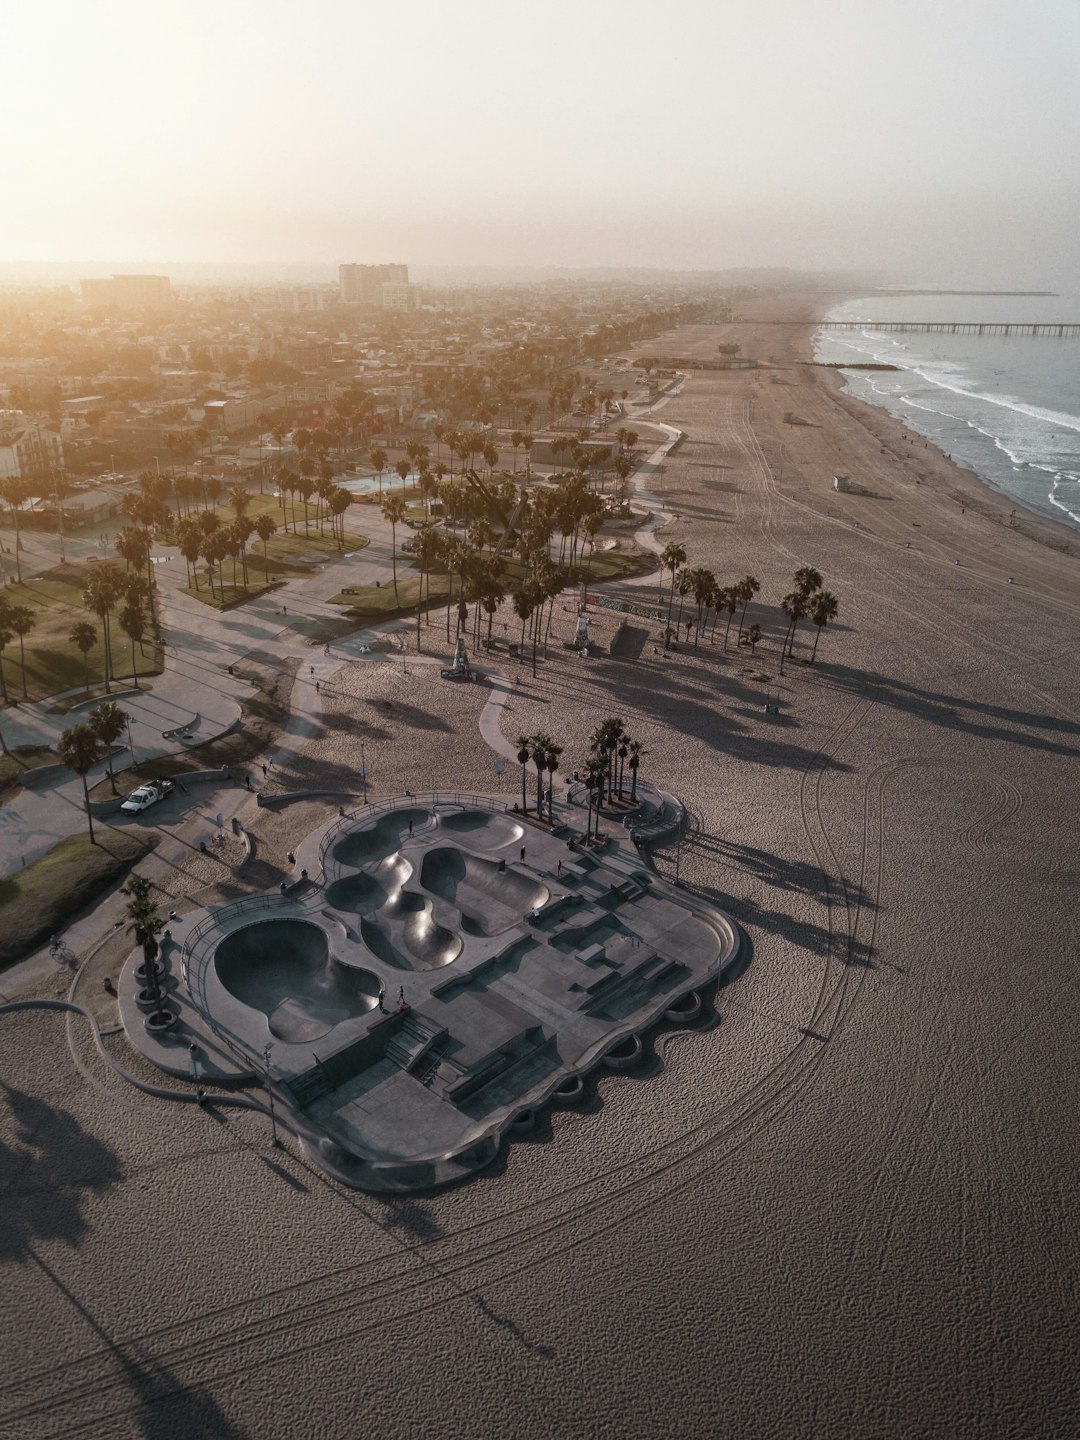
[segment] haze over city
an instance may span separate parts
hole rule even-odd
[[[230,4],[114,1],[93,6],[51,0],[13,10],[4,21],[8,65],[0,101],[4,211],[0,262],[293,262],[318,267],[408,254],[416,266],[644,266],[689,269],[765,266],[873,270],[925,281],[1060,285],[1076,265],[1075,217],[1080,201],[1080,8],[1066,0],[1035,3],[913,0],[699,4],[556,0],[542,7],[408,0],[391,6],[240,0]]]

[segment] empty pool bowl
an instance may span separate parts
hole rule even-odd
[[[214,963],[221,982],[236,999],[266,1014],[271,1032],[278,1038],[289,1043],[303,1043],[320,1038],[344,1020],[365,1013],[377,1004],[380,983],[372,972],[338,963],[331,954],[327,934],[317,925],[300,919],[263,920],[231,933],[218,944]]]

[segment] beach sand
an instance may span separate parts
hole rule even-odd
[[[614,713],[648,746],[642,775],[685,798],[692,818],[677,861],[686,887],[730,909],[747,931],[750,963],[715,999],[712,1028],[661,1034],[645,1072],[600,1079],[582,1110],[554,1113],[470,1185],[392,1203],[335,1187],[290,1150],[271,1152],[262,1118],[162,1105],[106,1073],[75,1023],[73,1067],[61,1017],[36,1013],[4,1022],[3,1322],[0,1434],[335,1436],[1026,1436],[1072,1435],[1080,1408],[1077,1293],[1077,921],[1080,722],[1075,646],[1080,570],[1065,533],[1026,515],[1011,529],[1010,505],[882,413],[840,394],[838,376],[806,366],[808,330],[757,332],[749,325],[692,328],[663,337],[665,355],[711,354],[729,336],[776,367],[735,374],[694,371],[654,417],[688,433],[662,475],[670,522],[660,531],[727,582],[753,573],[763,588],[748,618],[766,631],[756,656],[717,644],[584,663],[557,648],[506,706],[504,735],[542,726],[566,745],[563,770],[575,768],[592,725]],[[319,749],[344,766],[359,737],[348,716],[376,726],[380,789],[408,782],[420,758],[434,785],[493,788],[493,755],[477,738],[480,687],[452,692],[420,665],[407,677],[388,661],[340,684]],[[816,565],[841,604],[810,668],[806,633],[783,679],[778,674],[779,601],[802,564]],[[287,847],[287,821],[266,817],[265,859]],[[836,472],[849,473],[867,493],[836,495]],[[407,723],[374,718],[388,697]],[[624,593],[656,595],[655,579]],[[515,792],[515,766],[497,786]]]

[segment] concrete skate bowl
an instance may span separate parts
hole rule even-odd
[[[399,969],[434,969],[450,964],[461,952],[463,945],[462,937],[434,920],[432,902],[417,894],[405,891],[395,905],[386,907],[378,916],[362,918],[360,929],[362,939],[376,957],[384,963]]]
[[[497,849],[519,842],[524,834],[524,826],[504,816],[483,810],[471,809],[438,814],[439,828],[468,841],[482,849]]]
[[[267,1015],[270,1031],[279,1039],[289,1043],[304,1043],[319,1039],[344,1020],[363,1013],[376,1006],[380,982],[371,972],[341,965],[330,954],[328,938],[319,926],[300,920],[278,919],[259,922],[227,935],[217,946],[214,963],[223,986],[239,1001]]]
[[[384,908],[393,910],[400,904],[402,887],[413,873],[413,866],[399,854],[395,853],[385,857],[370,871],[360,871],[345,875],[334,881],[326,888],[325,897],[329,905],[340,911],[364,916]]]
[[[359,868],[391,855],[400,849],[403,837],[407,837],[410,822],[416,827],[432,818],[428,810],[419,808],[397,809],[382,816],[371,826],[350,833],[337,841],[332,850],[332,858],[341,865]]]
[[[456,907],[461,913],[463,930],[469,934],[491,936],[520,924],[526,913],[544,904],[550,897],[549,889],[534,878],[511,869],[500,869],[499,863],[447,846],[427,850],[421,865],[419,877],[421,885],[434,895]]]

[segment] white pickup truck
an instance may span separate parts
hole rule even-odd
[[[140,787],[131,793],[123,803],[120,808],[122,812],[130,814],[138,813],[152,805],[173,791],[174,787],[173,782],[167,779],[161,779]]]

